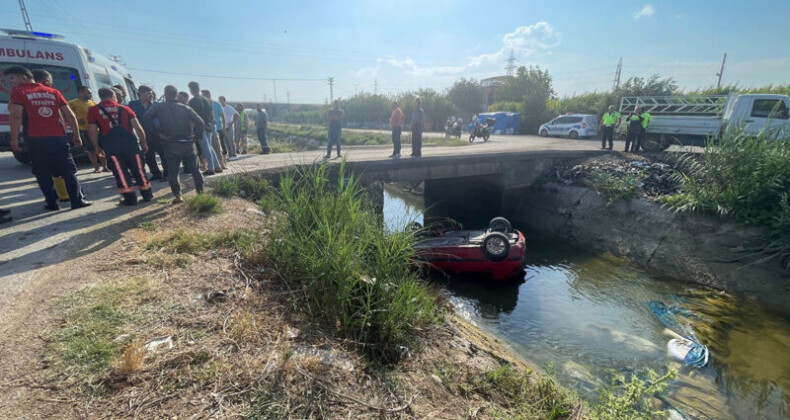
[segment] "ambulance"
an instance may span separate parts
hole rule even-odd
[[[91,87],[96,102],[98,88],[120,85],[124,87],[128,95],[127,100],[137,99],[137,91],[131,76],[122,65],[79,45],[65,42],[62,36],[48,33],[0,29],[0,152],[11,151],[9,117],[8,105],[11,89],[10,83],[1,74],[8,67],[21,65],[31,69],[44,69],[53,75],[53,87],[59,90],[67,100],[76,99],[78,87],[83,85]],[[29,163],[27,152],[12,152],[17,160],[23,163]],[[20,144],[24,144],[24,133],[21,133]],[[75,155],[83,152],[78,149],[72,151]]]

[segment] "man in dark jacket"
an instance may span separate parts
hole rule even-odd
[[[174,196],[174,203],[182,202],[181,192],[178,169],[183,161],[185,167],[191,174],[194,180],[196,190],[199,194],[203,192],[203,178],[198,168],[194,144],[194,139],[202,137],[205,131],[205,124],[198,114],[191,108],[177,102],[176,98],[178,91],[173,85],[167,85],[164,91],[165,102],[156,104],[148,110],[143,118],[143,126],[157,130],[163,146],[168,167],[168,180]],[[159,119],[158,129],[153,126],[153,119]]]
[[[200,85],[193,81],[188,84],[190,92],[193,96],[187,103],[203,120],[206,127],[204,134],[200,140],[201,149],[207,165],[207,169],[203,175],[211,175],[222,172],[220,161],[215,149],[212,146],[210,127],[213,127],[214,121],[212,105],[207,99],[200,95]]]

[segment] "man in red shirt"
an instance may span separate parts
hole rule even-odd
[[[3,74],[13,87],[9,103],[11,148],[18,153],[22,151],[19,140],[21,130],[24,126],[25,140],[32,164],[32,169],[46,201],[46,210],[59,210],[58,197],[51,176],[56,175],[63,176],[70,199],[72,209],[86,207],[92,204],[84,199],[76,174],[77,169],[71,156],[64,121],[73,128],[72,137],[74,146],[78,148],[82,144],[79,134],[77,119],[60,92],[53,88],[33,82],[33,75],[26,67],[13,66],[4,70]]]
[[[151,201],[153,195],[143,165],[141,150],[143,155],[148,151],[145,134],[135,114],[128,106],[123,106],[116,102],[115,92],[109,88],[102,88],[98,91],[100,103],[90,108],[87,115],[88,135],[95,150],[103,150],[108,159],[114,166],[113,172],[123,204],[132,205],[137,203],[137,198],[134,187],[129,181],[133,178],[144,201]]]

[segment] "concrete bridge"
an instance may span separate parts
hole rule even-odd
[[[559,161],[582,158],[610,152],[598,150],[523,150],[475,155],[462,155],[379,160],[352,161],[346,163],[346,170],[358,176],[362,183],[369,186],[372,193],[383,194],[383,188],[377,188],[381,183],[398,182],[419,183],[424,181],[424,198],[428,216],[450,216],[462,222],[485,220],[508,213],[507,203],[514,201],[509,198],[521,194]],[[330,170],[338,170],[340,164],[332,164]]]

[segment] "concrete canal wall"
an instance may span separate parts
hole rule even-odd
[[[784,309],[790,308],[790,273],[782,268],[776,259],[759,264],[750,264],[758,259],[750,249],[758,245],[768,232],[764,229],[725,221],[711,216],[679,214],[643,199],[617,202],[607,206],[607,199],[588,188],[548,183],[505,192],[505,213],[515,224],[544,234],[561,238],[581,247],[629,259],[661,275],[722,290],[751,295],[773,306]]]

